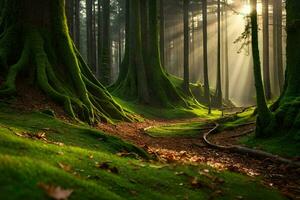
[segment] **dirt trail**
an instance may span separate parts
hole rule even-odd
[[[152,137],[144,133],[143,129],[150,126],[155,126],[183,122],[204,121],[198,118],[199,119],[177,120],[172,120],[168,121],[164,120],[146,120],[145,122],[131,123],[120,123],[116,125],[99,124],[98,128],[112,135],[114,135],[131,142],[143,148],[152,154],[156,155],[161,161],[166,162],[200,163],[204,163],[221,170],[227,170],[244,174],[250,176],[262,176],[262,182],[266,185],[277,188],[285,195],[291,199],[300,199],[300,169],[283,164],[277,163],[269,159],[262,160],[244,155],[223,151],[209,147],[202,140],[203,131],[196,137],[190,137],[186,138],[182,137]],[[252,128],[253,128],[253,125],[247,125],[233,130],[218,134],[212,139],[213,142],[226,145],[238,142],[237,137],[232,137]]]

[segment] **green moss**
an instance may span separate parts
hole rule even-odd
[[[300,145],[299,141],[296,140],[290,136],[282,135],[276,135],[272,137],[267,139],[263,138],[258,138],[253,135],[251,135],[241,139],[241,143],[249,147],[259,149],[278,155],[285,157],[299,157],[300,155],[299,148],[300,150]]]
[[[213,110],[211,114],[209,115],[207,114],[208,112],[207,108],[203,106],[199,105],[192,106],[188,108],[182,106],[172,107],[161,107],[149,106],[138,103],[139,102],[126,101],[116,97],[113,98],[125,109],[133,113],[136,113],[146,118],[157,119],[172,119],[189,118],[193,118],[200,117],[204,119],[216,119],[220,117],[222,113],[221,112],[217,110]],[[194,102],[190,102],[191,104]]]
[[[286,157],[296,157],[300,156],[300,152],[299,151],[300,147],[299,138],[297,139],[298,132],[297,134],[298,129],[295,129],[289,134],[280,130],[274,131],[272,137],[264,138],[257,137],[255,134],[251,134],[240,139],[240,143],[247,146],[251,148],[260,149],[274,154],[279,155]],[[246,111],[237,115],[231,120],[225,122],[221,124],[220,130],[228,130],[233,129],[243,124],[246,124],[250,122],[255,122],[257,116],[253,114],[256,108],[252,107]],[[283,115],[279,113],[276,115]]]
[[[200,134],[200,130],[202,126],[206,123],[200,122],[191,122],[189,123],[179,123],[167,125],[157,126],[151,128],[146,130],[146,133],[154,137],[192,137],[196,136]]]
[[[243,112],[233,116],[230,120],[228,120],[221,124],[221,130],[232,129],[237,127],[243,124],[254,122],[256,121],[256,115],[254,114],[256,107],[252,107]]]
[[[37,84],[43,92],[55,101],[64,107],[67,113],[75,119],[81,120],[92,124],[99,121],[103,121],[112,123],[116,120],[124,120],[129,121],[134,120],[128,112],[124,112],[120,106],[114,101],[107,91],[96,79],[81,57],[78,51],[70,38],[65,15],[65,1],[56,0],[52,1],[48,1],[43,4],[34,4],[44,12],[49,14],[49,20],[34,21],[35,15],[23,5],[13,0],[11,1],[2,1],[4,5],[0,13],[5,12],[5,18],[0,20],[5,24],[3,32],[0,37],[0,59],[1,75],[6,76],[0,89],[0,95],[8,97],[16,94],[17,89],[15,85],[16,80],[21,71],[25,73],[29,74],[30,80],[21,80]],[[21,18],[23,23],[20,24]]]
[[[171,199],[207,199],[215,191],[205,187],[196,189],[191,186],[191,178],[196,177],[206,185],[214,184],[212,180],[198,173],[202,170],[209,169],[210,176],[218,177],[224,179],[224,184],[216,185],[224,193],[217,199],[234,199],[240,195],[247,199],[284,199],[275,191],[261,186],[257,180],[228,172],[218,172],[206,166],[168,165],[156,162],[152,162],[117,156],[116,153],[124,150],[137,153],[142,157],[146,156],[143,152],[135,147],[120,140],[88,127],[69,124],[65,123],[41,113],[17,113],[6,106],[0,106],[0,172],[0,199],[47,199],[46,193],[38,187],[39,182],[75,190],[70,199]],[[36,135],[40,132],[45,132],[47,141],[18,136],[15,134]],[[109,166],[118,168],[118,173],[112,173],[96,166],[101,163],[108,162]],[[66,171],[60,167],[59,163],[70,166],[70,171]],[[176,175],[178,173],[184,175]]]

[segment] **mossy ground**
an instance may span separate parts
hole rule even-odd
[[[200,130],[202,126],[206,123],[200,122],[192,122],[188,123],[179,123],[167,125],[157,126],[147,129],[146,132],[149,135],[153,137],[194,137],[200,134]]]
[[[217,190],[221,190],[222,194],[215,199],[235,199],[238,195],[247,199],[284,199],[275,191],[261,186],[257,180],[228,172],[218,172],[206,166],[172,165],[146,161],[147,155],[141,150],[129,144],[84,125],[75,125],[69,124],[40,113],[24,113],[10,109],[5,105],[0,105],[0,112],[0,199],[48,199],[43,190],[38,187],[38,183],[60,186],[67,189],[75,190],[69,199],[186,199],[207,199]],[[117,152],[126,151],[135,152],[145,159],[140,159],[125,157],[120,157]],[[210,189],[204,185],[213,184],[210,176],[218,177],[224,180],[223,184],[217,185],[216,189]],[[98,167],[98,164],[108,162],[109,166],[118,168],[118,173],[113,173]],[[197,188],[192,187],[190,177],[197,177],[204,186]],[[209,168],[209,176],[200,175],[199,171]],[[40,132],[45,132],[45,139],[34,139]],[[60,164],[70,166],[70,170],[63,169]],[[33,137],[24,137],[29,135]]]
[[[252,107],[240,113],[232,116],[229,120],[224,120],[226,121],[220,124],[222,125],[220,129],[222,130],[227,129],[232,129],[237,127],[243,124],[254,122],[256,121],[256,115],[253,114],[255,110],[255,107]]]
[[[135,102],[131,102],[125,101],[115,97],[115,99],[120,105],[133,113],[136,113],[146,118],[155,119],[173,119],[192,118],[199,117],[207,119],[216,119],[220,117],[222,113],[220,113],[222,112],[214,109],[210,115],[208,115],[208,109],[203,106],[197,106],[188,108],[180,107],[180,106],[169,108],[157,107],[149,106],[141,104]]]
[[[287,135],[283,133],[276,133],[271,137],[264,138],[260,138],[256,137],[254,132],[248,136],[244,136],[240,141],[242,144],[252,148],[255,148],[269,152],[274,154],[283,156],[288,157],[299,157],[300,155],[300,145],[299,141],[293,139],[291,135]],[[256,118],[256,115],[252,115],[255,109],[255,107],[253,107],[244,112],[239,114],[232,120],[222,123],[221,130],[228,129],[232,129],[238,127],[239,125],[251,122],[255,122]]]

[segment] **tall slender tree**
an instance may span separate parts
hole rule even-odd
[[[103,30],[102,37],[102,45],[101,49],[100,66],[100,80],[102,84],[107,85],[111,84],[112,75],[111,62],[111,47],[110,28],[110,0],[102,0],[102,5],[103,7],[102,12],[103,16],[102,17],[103,21],[103,25],[102,32]]]
[[[215,96],[215,100],[216,106],[221,107],[222,107],[222,100],[223,96],[222,93],[222,89],[221,70],[221,1],[219,0],[217,2],[217,40],[217,79]]]
[[[184,68],[183,89],[186,94],[189,94],[190,90],[189,83],[190,85],[189,75],[190,61],[189,63],[190,45],[190,40],[189,21],[189,12],[190,0],[183,0],[183,15],[184,33]]]
[[[263,18],[263,74],[264,86],[266,95],[266,99],[269,100],[271,99],[271,92],[270,73],[270,68],[269,59],[270,61],[269,52],[269,47],[270,49],[269,42],[269,0],[265,0],[262,2]]]
[[[207,0],[203,0],[202,3],[202,9],[203,27],[203,66],[204,84],[204,95],[205,101],[208,105],[209,109],[209,114],[211,111],[211,104],[210,89],[209,85],[208,66],[208,43],[207,24]]]
[[[225,49],[224,55],[225,57],[224,63],[225,79],[225,92],[224,97],[226,101],[229,101],[229,88],[230,90],[229,83],[229,63],[228,40],[228,7],[226,6],[224,7],[225,11],[225,17],[224,21],[225,25],[225,31],[224,29],[225,35],[224,33],[225,41],[224,47]],[[225,4],[229,3],[227,2],[229,1],[225,0]]]
[[[259,134],[263,134],[265,130],[260,130],[269,127],[270,124],[273,117],[267,105],[265,95],[264,89],[261,72],[261,67],[259,51],[258,42],[258,32],[257,11],[257,0],[251,0],[251,38],[253,62],[254,70],[255,85],[256,89],[257,109],[258,107],[257,132]]]
[[[73,0],[75,1],[74,4],[75,4],[74,7],[74,42],[77,48],[80,49],[80,12],[81,8],[80,3],[82,1],[78,0]]]
[[[94,62],[93,55],[94,50],[93,49],[93,1],[95,0],[86,0],[86,20],[87,44],[87,61],[89,65],[90,66],[92,67],[92,71],[95,73],[96,73],[96,67]]]
[[[274,76],[277,77],[278,84],[279,88],[279,91],[282,92],[283,90],[284,77],[283,72],[283,65],[282,56],[283,58],[282,51],[282,1],[280,0],[274,0],[273,3],[273,54],[274,70],[275,72]]]
[[[165,9],[164,3],[165,1],[164,0],[160,0],[159,9],[160,9],[159,13],[160,19],[160,54],[162,66],[166,65],[165,64],[165,20],[164,7]]]

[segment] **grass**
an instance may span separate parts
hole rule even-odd
[[[253,122],[255,122],[256,118],[256,117],[253,113],[255,109],[255,107],[251,107],[245,111],[236,115],[232,118],[231,119],[226,121],[220,124],[222,125],[221,130],[224,130],[233,129],[241,125],[242,124]]]
[[[202,122],[192,122],[188,123],[179,123],[168,125],[156,126],[146,130],[146,133],[153,137],[193,137],[199,135],[199,129],[205,124]]]
[[[254,133],[249,135],[242,138],[241,137],[240,143],[247,146],[251,148],[259,149],[265,151],[278,155],[286,157],[299,157],[300,155],[300,143],[296,140],[290,136],[284,135],[285,134],[278,135],[280,134],[274,134],[274,136],[267,138],[256,138]],[[244,112],[239,114],[232,120],[222,123],[221,130],[225,130],[223,129],[229,130],[237,127],[241,125],[246,123],[253,122],[256,120],[256,116],[254,115],[253,114],[255,107],[253,107]]]
[[[259,149],[278,155],[291,158],[300,156],[300,145],[299,141],[294,140],[288,136],[282,135],[284,136],[278,136],[278,135],[268,138],[258,138],[253,134],[252,134],[241,139],[241,143],[249,147]]]
[[[0,199],[12,200],[19,199],[49,199],[43,190],[38,187],[39,182],[51,185],[60,186],[66,189],[74,189],[73,193],[69,199],[167,199],[207,199],[221,189],[222,193],[214,199],[235,199],[238,195],[246,199],[284,199],[278,192],[260,185],[258,180],[229,172],[220,172],[203,165],[196,166],[184,165],[170,165],[147,160],[148,156],[145,152],[127,143],[84,125],[77,125],[69,124],[40,113],[22,113],[0,105]],[[122,157],[116,153],[125,151],[132,152],[140,155],[141,159]],[[105,168],[98,167],[102,163],[107,163],[110,167],[114,167],[118,170],[113,173]],[[211,179],[206,177],[216,177],[224,180],[224,184],[217,184]],[[191,182],[191,177],[199,179],[196,189]],[[199,174],[205,169],[209,169],[209,176]],[[45,137],[35,138],[45,131]],[[60,166],[69,166],[68,169]]]
[[[124,108],[133,113],[136,113],[146,118],[153,119],[177,119],[192,118],[199,117],[207,119],[216,119],[220,117],[221,116],[221,112],[217,110],[213,110],[211,114],[209,115],[208,116],[208,111],[205,107],[201,106],[189,109],[181,107],[168,108],[154,107],[138,104],[135,102],[130,102],[122,100],[116,97],[113,98]]]

